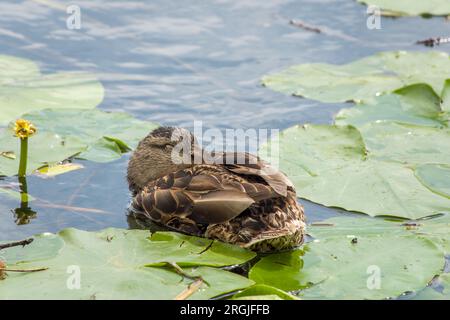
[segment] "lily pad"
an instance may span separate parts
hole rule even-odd
[[[201,288],[189,298],[205,299],[251,286],[254,282],[241,276],[208,266],[221,266],[244,262],[255,255],[245,250],[216,242],[207,250],[209,243],[197,238],[191,238],[173,233],[163,234],[156,233],[153,240],[148,239],[149,232],[141,230],[108,229],[98,232],[89,232],[72,229],[66,229],[55,235],[49,235],[54,244],[44,258],[36,258],[37,251],[43,250],[41,242],[47,237],[38,236],[32,244],[23,248],[13,248],[12,253],[5,250],[5,260],[9,268],[19,269],[48,268],[47,270],[37,272],[19,273],[8,272],[7,278],[1,282],[0,295],[1,299],[32,299],[38,296],[43,299],[172,299],[185,290],[192,280],[176,273],[171,268],[155,267],[163,262],[174,262],[181,266],[201,266],[196,268],[185,268],[183,272],[192,277],[202,277],[204,282]],[[72,284],[78,271],[79,273],[79,287]],[[169,243],[175,249],[170,252],[166,251]],[[17,262],[11,265],[9,261]],[[62,240],[63,245],[59,246]]]
[[[31,173],[35,170],[48,165],[52,165],[74,156],[83,159],[100,162],[108,162],[119,158],[126,152],[136,147],[139,141],[150,131],[159,126],[153,123],[139,120],[126,113],[112,113],[99,110],[67,109],[63,110],[51,109],[46,109],[23,115],[23,118],[29,120],[38,128],[38,132],[29,139],[29,148],[27,172]],[[17,157],[0,157],[0,175],[10,176],[17,173],[19,164],[19,139],[13,136],[12,130],[5,130],[0,136],[0,152],[5,151],[14,153]]]
[[[86,151],[77,156],[83,159],[100,162],[106,162],[120,158],[122,154],[136,147],[139,141],[158,125],[154,123],[139,120],[126,113],[118,112],[106,112],[96,109],[92,110],[70,109],[65,110],[51,109],[47,109],[27,114],[22,117],[34,123],[40,131],[47,131],[55,133],[63,137],[74,137],[81,140],[87,147]]]
[[[319,299],[379,299],[398,296],[407,291],[416,291],[424,288],[433,277],[441,272],[444,265],[444,256],[442,250],[430,240],[413,233],[409,234],[398,226],[393,230],[388,226],[378,234],[365,228],[356,228],[349,236],[349,232],[357,223],[356,218],[341,218],[322,222],[328,224],[339,224],[340,228],[333,231],[328,236],[326,232],[319,232],[315,240],[305,245],[301,250],[273,255],[265,257],[252,268],[248,276],[256,282],[273,286],[285,290],[301,290],[300,297]]]
[[[0,55],[0,70],[2,70],[0,77],[0,108],[2,111],[0,114],[0,125],[5,124],[17,118],[27,112],[48,108],[75,108],[92,109],[102,102],[104,94],[104,90],[102,85],[93,75],[82,73],[70,72],[42,75],[37,64],[29,60],[5,55]]]
[[[359,127],[371,122],[389,121],[402,123],[436,127],[448,126],[450,119],[450,114],[444,111],[444,108],[440,98],[429,85],[423,84],[415,84],[396,90],[394,94],[389,94],[378,97],[372,102],[360,104],[354,107],[340,110],[335,118],[335,124],[342,125],[348,124]]]
[[[416,177],[427,187],[432,191],[440,195],[445,197],[450,198],[450,165],[432,164],[426,164],[418,167],[415,170]]]
[[[276,91],[326,102],[369,101],[382,94],[388,93],[410,84],[425,83],[431,86],[436,93],[440,94],[443,89],[443,84],[449,75],[450,69],[450,60],[448,54],[436,51],[424,52],[413,52],[399,51],[397,52],[383,52],[343,65],[336,65],[319,63],[296,65],[278,73],[266,76],[262,80],[264,85]]]
[[[280,133],[279,137],[280,167],[290,177],[297,189],[298,196],[327,206],[340,207],[350,211],[358,211],[374,216],[384,215],[415,219],[440,213],[450,212],[450,200],[431,191],[415,177],[413,164],[421,164],[420,161],[441,159],[440,160],[450,159],[447,155],[449,136],[448,130],[426,135],[421,131],[418,135],[421,141],[406,140],[399,146],[400,136],[404,138],[409,129],[399,124],[391,123],[370,123],[365,132],[370,148],[366,147],[360,132],[352,126],[307,125],[292,127]],[[435,154],[430,152],[437,149],[425,137],[432,138],[436,133],[438,138],[447,137],[445,141],[436,141],[437,145],[443,145],[444,149]],[[262,147],[263,154],[270,154],[270,143]],[[403,163],[411,157],[412,161]],[[392,125],[391,131],[385,132]]]
[[[414,231],[418,234],[423,235],[432,240],[438,245],[439,245],[446,254],[450,254],[450,215],[444,215],[436,218],[423,220],[418,221],[418,225]]]
[[[240,300],[259,300],[257,299],[266,300],[297,300],[298,298],[284,291],[274,287],[262,284],[258,284],[260,285],[255,285],[248,288],[234,295],[233,298],[235,300],[239,299]]]
[[[430,1],[416,0],[394,0],[396,1],[388,0],[356,0],[359,2],[379,7],[385,15],[394,16],[408,16],[431,15],[441,16],[450,14],[450,3],[446,0],[434,0]]]
[[[63,137],[55,133],[47,132],[40,132],[29,139],[28,154],[27,173],[31,173],[35,170],[48,165],[57,163],[74,155],[86,150],[87,146],[80,139],[71,136],[67,137]],[[0,135],[0,149],[8,150],[12,150],[16,156],[20,154],[20,143],[18,138],[13,136],[12,131],[7,130]],[[0,157],[0,176],[9,176],[17,174],[19,165],[19,156],[13,159],[10,158]]]

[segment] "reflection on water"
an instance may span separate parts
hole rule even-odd
[[[38,62],[44,74],[65,70],[80,70],[97,73],[106,88],[106,97],[100,108],[105,110],[126,111],[140,118],[165,124],[192,127],[194,120],[202,120],[205,128],[271,128],[284,129],[294,124],[307,122],[328,123],[343,104],[326,104],[276,93],[260,86],[260,79],[263,75],[297,63],[318,62],[344,63],[383,50],[431,50],[414,44],[416,40],[449,34],[450,26],[443,18],[424,19],[420,18],[382,19],[382,30],[367,30],[364,6],[352,0],[277,0],[273,1],[231,0],[193,1],[189,6],[183,1],[138,1],[76,0],[81,10],[81,30],[71,30],[66,27],[67,14],[65,10],[71,2],[63,0],[15,0],[0,2],[0,41],[1,53],[28,58]],[[54,232],[66,226],[94,230],[110,226],[127,227],[126,209],[130,200],[125,177],[127,156],[120,160],[107,164],[83,163],[86,168],[49,179],[32,176],[27,180],[28,191],[35,199],[16,213],[17,201],[0,194],[0,240],[24,238],[34,233],[49,231]],[[313,221],[337,214],[337,211],[303,201],[305,204],[309,220]],[[320,34],[304,30],[288,23],[292,19],[316,26],[325,31]],[[29,206],[38,213],[36,218],[23,214]],[[6,178],[2,183],[16,182],[16,178]],[[450,46],[443,46],[438,49],[449,51]],[[16,225],[16,219],[29,224]]]
[[[18,225],[22,225],[30,223],[30,221],[36,217],[36,211],[32,210],[29,204],[29,199],[27,183],[27,177],[18,177],[19,182],[20,186],[20,206],[14,209],[14,213],[15,223]]]

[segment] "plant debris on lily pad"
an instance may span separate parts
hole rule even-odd
[[[104,94],[104,90],[102,85],[93,75],[84,73],[74,72],[68,72],[42,75],[37,64],[30,60],[4,55],[0,55],[0,70],[2,70],[0,77],[0,125],[4,125],[25,113],[46,108],[53,108],[60,109],[75,108],[92,109],[102,102]]]
[[[16,247],[4,250],[2,254],[8,268],[28,270],[39,268],[48,268],[44,271],[19,273],[7,272],[7,277],[1,281],[0,294],[1,299],[32,299],[38,297],[44,299],[173,299],[182,293],[197,277],[203,280],[200,288],[188,298],[205,299],[251,286],[254,282],[241,276],[214,267],[244,263],[256,255],[252,252],[236,247],[218,242],[206,250],[211,241],[194,237],[183,236],[175,233],[156,233],[149,239],[149,231],[116,229],[112,228],[97,232],[89,232],[66,228],[57,234],[45,234],[36,236],[33,242],[25,247]],[[174,263],[183,268],[183,274],[169,266],[165,263]]]
[[[281,72],[265,76],[262,80],[264,85],[276,91],[326,102],[368,101],[382,94],[389,93],[404,86],[417,83],[425,83],[431,86],[436,93],[441,94],[443,87],[443,83],[450,75],[450,59],[447,53],[435,51],[423,52],[416,52],[399,51],[395,52],[383,52],[343,65],[335,65],[323,63],[304,64],[293,66]]]
[[[382,14],[392,16],[416,16],[423,15],[427,16],[430,15],[443,16],[450,15],[450,2],[447,0],[379,0],[356,0],[359,2],[378,7],[378,8],[382,9]]]

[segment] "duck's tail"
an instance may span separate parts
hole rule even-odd
[[[246,212],[226,223],[212,225],[208,226],[205,236],[209,238],[215,238],[222,241],[235,244],[248,249],[263,253],[288,250],[299,246],[303,243],[305,231],[305,226],[303,208],[296,200],[295,197],[288,197],[288,199],[284,198],[283,206],[278,206],[276,203],[271,206],[273,210],[267,212],[261,211],[261,207],[257,208],[251,208]]]

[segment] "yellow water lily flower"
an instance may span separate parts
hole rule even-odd
[[[19,119],[17,120],[16,120],[14,128],[15,136],[20,137],[18,138],[24,139],[29,137],[33,135],[37,130],[33,124],[29,121],[23,119]]]

